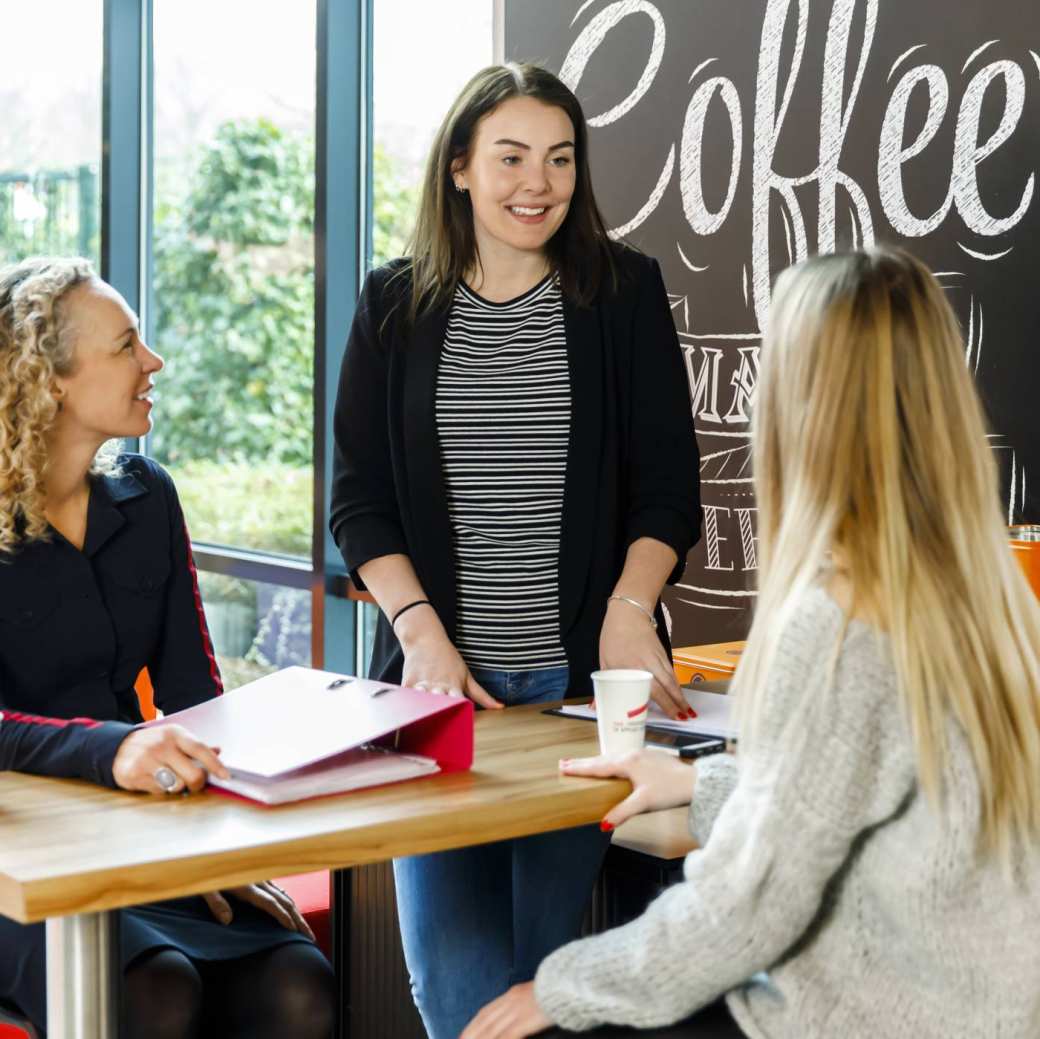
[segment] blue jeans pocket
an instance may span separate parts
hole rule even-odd
[[[551,702],[564,698],[569,679],[569,667],[564,666],[526,671],[507,671],[483,669],[471,669],[471,675],[493,697],[508,706],[517,706],[542,702]]]

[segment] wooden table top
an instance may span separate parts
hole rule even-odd
[[[475,762],[471,772],[442,775],[278,807],[265,807],[214,793],[172,798],[113,791],[84,782],[0,772],[0,913],[24,923],[49,917],[110,909],[325,868],[338,868],[385,860],[398,855],[430,852],[594,822],[631,790],[627,781],[560,777],[557,759],[596,754],[596,729],[586,721],[543,715],[537,707],[477,713]]]

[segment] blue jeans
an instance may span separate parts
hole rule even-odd
[[[393,861],[401,936],[414,999],[430,1039],[455,1039],[480,1008],[515,984],[532,979],[541,959],[578,935],[582,918],[610,839],[594,825]],[[509,706],[559,700],[567,686],[567,667],[527,672],[472,671],[474,678],[493,696]]]

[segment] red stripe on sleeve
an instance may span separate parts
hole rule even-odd
[[[0,713],[0,720],[32,725],[49,727],[61,729],[70,726],[78,726],[90,729],[101,725],[100,721],[82,717],[70,719],[61,719],[34,715],[4,709]]]
[[[193,594],[202,645],[210,666],[210,674],[215,686],[218,695],[222,694],[224,690],[209,634],[198,584],[197,571],[192,554],[190,537],[185,523],[184,532],[188,568],[192,584]]]

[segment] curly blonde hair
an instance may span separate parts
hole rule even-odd
[[[46,437],[59,409],[51,392],[54,376],[69,374],[73,367],[73,344],[63,304],[69,290],[98,277],[89,261],[81,258],[34,257],[0,269],[0,554],[12,552],[21,542],[47,537],[44,496],[44,475],[48,461]],[[110,471],[113,467],[109,452],[95,460],[95,470]]]

